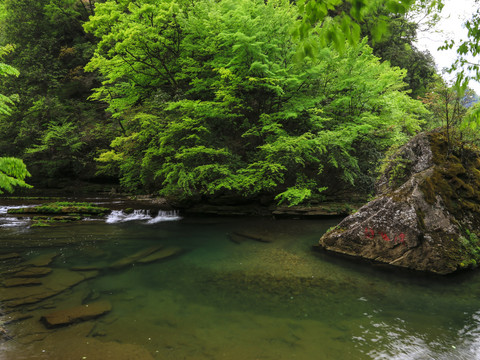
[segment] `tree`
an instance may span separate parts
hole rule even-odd
[[[432,121],[430,125],[434,127],[438,126],[442,126],[446,128],[447,139],[450,140],[450,134],[453,128],[459,125],[466,113],[467,109],[462,103],[462,98],[453,86],[448,86],[446,82],[441,78],[437,78],[435,85],[425,96],[422,100],[432,113]]]
[[[271,196],[281,203],[296,204],[321,195],[325,188],[339,183],[348,184],[363,176],[372,184],[371,159],[376,159],[392,143],[405,141],[408,136],[419,129],[420,117],[425,111],[421,103],[408,97],[404,89],[404,71],[379,61],[364,40],[354,45],[345,44],[341,54],[333,47],[321,47],[322,40],[313,34],[304,39],[320,50],[300,63],[295,56],[303,45],[290,31],[300,13],[289,1],[237,0],[168,1],[146,0],[132,2],[124,0],[98,4],[94,15],[84,28],[100,39],[95,54],[86,69],[102,74],[102,86],[96,89],[92,98],[106,102],[113,118],[120,121],[125,130],[98,159],[110,170],[116,164],[124,187],[131,191],[141,188],[167,195],[194,198],[240,194],[246,197]]]
[[[478,137],[475,131],[477,127],[478,97],[474,91],[468,88],[460,93],[457,86],[450,84],[450,85],[438,76],[435,83],[426,95],[421,99],[425,105],[431,112],[430,117],[427,123],[428,128],[444,127],[446,132],[447,141],[451,144],[455,140],[461,143],[463,141],[474,142],[478,142]]]
[[[373,53],[383,60],[388,61],[393,65],[407,70],[407,74],[404,80],[408,85],[411,90],[411,97],[416,98],[423,96],[433,82],[436,74],[435,62],[429,52],[423,52],[416,48],[415,43],[417,36],[418,23],[411,20],[408,14],[390,14],[380,9],[380,14],[384,15],[388,25],[388,30],[379,41],[374,41],[374,36],[371,29],[375,29],[375,25],[379,14],[373,14],[366,18],[362,25],[362,34],[369,37],[369,44],[373,49]]]

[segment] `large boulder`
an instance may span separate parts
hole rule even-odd
[[[349,216],[320,238],[320,246],[327,250],[347,255],[368,259],[401,267],[440,274],[448,274],[460,269],[476,267],[480,259],[480,245],[477,235],[480,229],[480,153],[475,148],[449,140],[444,132],[438,130],[432,132],[419,134],[395,153],[387,163],[377,184],[377,197],[362,207],[355,213]]]

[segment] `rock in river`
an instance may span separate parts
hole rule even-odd
[[[2,284],[3,284],[4,287],[9,287],[26,286],[30,286],[41,285],[42,283],[39,279],[33,278],[23,278],[20,277],[16,278],[12,278],[4,280]]]
[[[59,254],[54,252],[55,253],[48,253],[40,255],[24,263],[24,265],[43,267],[49,266],[53,261]]]
[[[41,285],[33,286],[22,286],[5,288],[1,289],[0,296],[4,308],[13,308],[24,305],[33,304],[54,296],[64,291],[73,287],[81,282],[94,277],[98,275],[98,272],[75,272],[63,269],[56,269],[47,276],[41,279]]]
[[[4,261],[8,260],[19,259],[21,258],[21,255],[17,253],[6,253],[4,254],[0,254],[0,261]]]
[[[45,276],[51,273],[53,269],[46,267],[28,267],[14,273],[13,277],[28,278],[37,278]]]
[[[351,256],[363,258],[400,267],[440,274],[447,274],[463,268],[476,267],[480,259],[480,244],[477,236],[480,232],[480,154],[478,150],[448,139],[444,132],[437,130],[427,133],[419,134],[395,153],[388,162],[377,184],[377,197],[341,222],[320,239],[320,246],[327,250]]]
[[[53,312],[41,317],[41,320],[45,325],[48,328],[63,326],[96,318],[111,311],[112,307],[110,302],[106,301],[98,301],[93,303],[82,305],[67,309],[59,310]]]

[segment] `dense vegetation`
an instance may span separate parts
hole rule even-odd
[[[1,85],[0,93],[15,94],[17,99],[9,117],[0,118],[0,154],[20,157],[27,163],[29,171],[33,174],[31,182],[42,186],[53,184],[63,178],[92,177],[96,171],[93,160],[97,150],[107,146],[112,136],[101,105],[87,100],[97,77],[85,73],[83,68],[93,52],[94,42],[83,31],[82,24],[92,13],[92,9],[83,6],[84,2],[72,0],[52,1],[9,0],[2,2],[0,9],[0,44],[12,44],[15,48],[4,60],[19,71],[19,77],[8,77]]]
[[[11,192],[15,186],[30,187],[25,183],[25,178],[30,175],[26,168],[25,164],[19,159],[11,157],[0,157],[0,195],[5,190]],[[11,51],[12,47],[3,46],[5,47],[0,47],[0,77],[11,75],[18,76],[18,70],[6,64],[1,62],[3,56],[10,51]],[[0,115],[8,116],[11,112],[10,106],[13,105],[12,97],[7,96],[0,93]]]
[[[224,197],[263,198],[280,203],[295,204],[352,191],[368,194],[372,189],[378,164],[390,146],[398,146],[424,127],[435,126],[430,115],[441,100],[432,95],[435,83],[445,84],[436,76],[432,58],[413,47],[417,26],[402,14],[413,1],[366,2],[362,1],[292,2],[285,0],[162,0],[115,0],[99,1],[61,0],[5,0],[0,7],[0,45],[12,52],[4,54],[8,72],[19,77],[10,77],[0,85],[0,93],[11,95],[0,98],[0,109],[10,109],[0,114],[0,154],[22,158],[32,174],[32,183],[53,187],[62,178],[97,181],[102,177],[119,180],[122,188],[130,192],[146,192],[188,200]]]

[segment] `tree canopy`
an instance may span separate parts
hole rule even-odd
[[[290,33],[299,15],[298,8],[287,1],[236,0],[214,1],[162,1],[143,0],[139,1],[107,1],[97,6],[95,14],[84,28],[99,38],[97,49],[86,69],[99,71],[105,79],[91,98],[107,102],[113,118],[123,118],[125,133],[113,140],[112,149],[99,156],[100,161],[118,163],[122,184],[130,190],[146,187],[163,195],[201,196],[240,193],[250,196],[271,195],[281,202],[298,203],[312,196],[318,196],[329,184],[325,171],[336,173],[347,184],[366,174],[365,162],[396,142],[401,141],[419,129],[421,115],[425,110],[422,105],[407,96],[403,79],[406,72],[379,61],[365,41],[346,46],[342,53],[331,47],[322,47],[314,57],[298,62],[295,57],[303,43]],[[308,41],[323,41],[312,34]],[[359,159],[358,153],[368,156]]]

